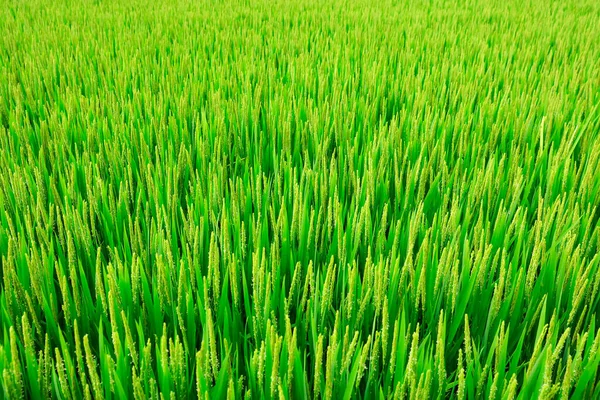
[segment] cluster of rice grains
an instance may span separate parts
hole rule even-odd
[[[0,358],[1,398],[108,399],[271,398],[320,399],[532,399],[600,398],[600,313],[600,3],[593,1],[340,1],[143,1],[99,0],[80,3],[0,0]]]

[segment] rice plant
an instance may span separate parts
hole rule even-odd
[[[0,397],[8,399],[388,399],[600,399],[600,4],[596,1],[389,0],[191,1],[85,0],[81,2],[0,0]]]

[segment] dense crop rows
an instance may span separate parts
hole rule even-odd
[[[108,399],[113,398],[262,398],[333,399],[364,398],[553,399],[600,398],[600,3],[593,1],[492,0],[403,2],[329,0],[221,2],[198,1],[150,2],[103,0],[86,3],[0,0],[0,373],[2,398]]]

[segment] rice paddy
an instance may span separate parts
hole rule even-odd
[[[65,399],[579,399],[600,397],[600,3],[594,1],[438,0],[410,2],[379,0],[203,1],[0,1],[0,398]]]

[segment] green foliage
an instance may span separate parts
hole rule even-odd
[[[559,399],[600,397],[600,41],[600,3],[593,1],[391,1],[291,0],[135,2],[116,0],[65,2],[0,0],[0,365],[2,398],[108,399],[239,398],[349,399],[354,398]]]

